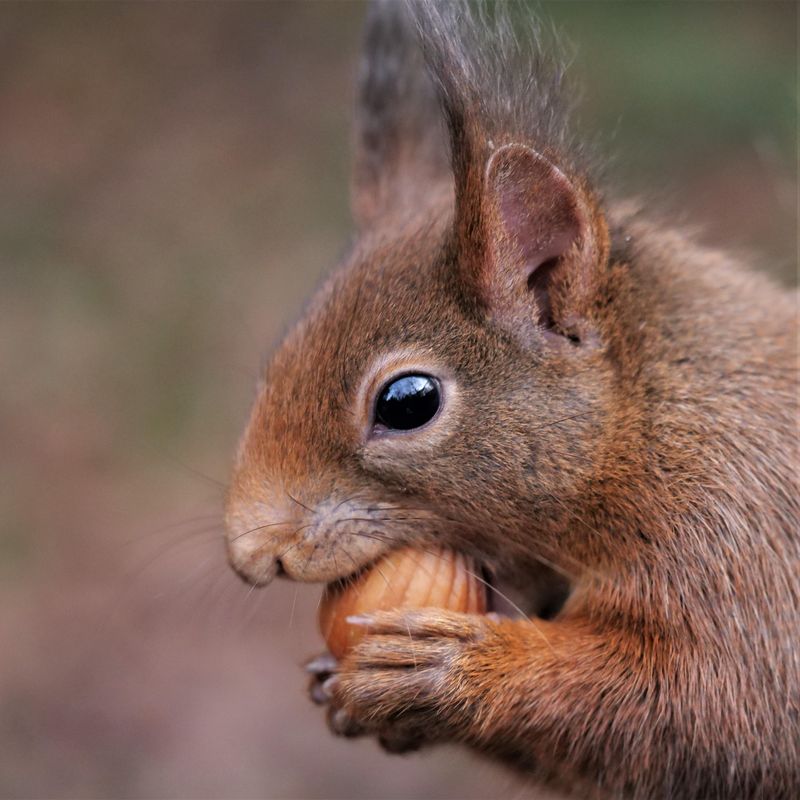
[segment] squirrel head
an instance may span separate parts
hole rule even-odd
[[[400,543],[442,544],[473,554],[492,570],[511,569],[534,550],[557,553],[568,507],[598,475],[603,423],[615,377],[604,353],[613,324],[603,300],[610,274],[608,231],[603,211],[570,149],[558,93],[561,70],[543,63],[540,52],[526,53],[506,16],[490,19],[457,4],[412,3],[405,9],[388,0],[370,7],[361,75],[351,202],[359,234],[349,255],[328,279],[268,364],[236,460],[226,509],[230,563],[248,581],[262,585],[281,572],[297,580],[326,581],[352,574]]]

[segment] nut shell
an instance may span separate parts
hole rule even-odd
[[[319,611],[319,626],[332,655],[340,659],[366,632],[362,627],[349,624],[346,617],[372,611],[433,607],[466,613],[481,614],[486,613],[486,593],[474,561],[462,554],[449,550],[441,550],[430,552],[406,548],[389,553],[369,569],[349,582],[335,582],[326,587]]]

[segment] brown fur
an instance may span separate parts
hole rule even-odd
[[[538,126],[521,112],[514,83],[494,87],[504,96],[480,107],[482,57],[466,63],[479,20],[446,6],[413,5],[434,84],[409,76],[408,22],[387,2],[370,10],[354,188],[354,209],[361,233],[351,253],[322,288],[268,366],[237,457],[228,502],[230,562],[249,582],[265,584],[280,570],[295,580],[327,581],[354,573],[397,544],[443,544],[470,553],[539,611],[551,588],[569,584],[569,597],[552,619],[511,620],[436,612],[383,613],[365,621],[371,632],[342,664],[320,667],[332,727],[340,733],[373,732],[391,749],[407,749],[429,741],[457,740],[515,765],[553,786],[582,797],[683,798],[794,798],[800,796],[800,716],[797,404],[797,298],[722,254],[698,247],[683,233],[599,198],[565,132],[557,130],[550,89],[532,106],[550,121]],[[445,387],[441,417],[417,432],[371,437],[372,398],[384,380],[408,367],[435,374]],[[428,131],[418,125],[436,84],[450,133],[453,172],[445,171],[436,121]],[[523,85],[552,87],[552,73],[533,72]],[[492,28],[502,41],[504,20]]]

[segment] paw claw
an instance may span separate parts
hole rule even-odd
[[[346,618],[346,620],[349,624],[359,626],[365,627],[370,625],[373,621],[372,615],[366,614],[358,614],[356,615],[351,615]]]
[[[338,660],[329,653],[325,653],[312,659],[305,664],[305,668],[308,673],[315,675],[330,673],[334,672],[338,666]]]
[[[309,694],[313,703],[317,705],[325,705],[330,702],[330,697],[324,689],[323,685],[318,682],[319,681],[313,680],[309,688]]]
[[[329,653],[325,653],[305,663],[305,671],[311,675],[308,690],[312,702],[318,705],[326,705],[332,701],[332,691],[335,683],[332,679],[336,677],[339,666],[337,660]]]
[[[349,738],[356,737],[364,733],[364,728],[344,709],[340,708],[331,711],[328,718],[329,725],[332,731],[337,735]]]

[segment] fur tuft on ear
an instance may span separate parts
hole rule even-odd
[[[577,170],[583,161],[583,150],[572,134],[569,122],[575,91],[565,91],[565,49],[553,30],[545,32],[524,4],[499,0],[474,0],[468,3],[445,0],[406,0],[407,7],[415,22],[427,66],[439,93],[442,109],[449,128],[452,160],[457,187],[469,162],[488,155],[488,148],[510,142],[526,142],[551,160],[557,152],[559,162]]]
[[[542,56],[541,31],[534,22],[513,19],[515,4],[504,2],[435,2],[431,0],[406,0],[417,24],[427,65],[437,86],[449,133],[456,202],[455,229],[461,274],[467,291],[492,319],[527,344],[542,331],[576,339],[569,320],[585,310],[587,293],[606,254],[606,224],[582,178],[583,152],[573,144],[568,122],[571,108],[562,102],[563,66],[560,60],[547,60]]]
[[[450,182],[447,145],[442,116],[434,84],[424,65],[417,36],[403,4],[394,0],[374,0],[368,8],[359,76],[351,191],[351,204],[355,222],[362,229],[372,227],[383,219],[413,205],[423,198],[433,182]]]

